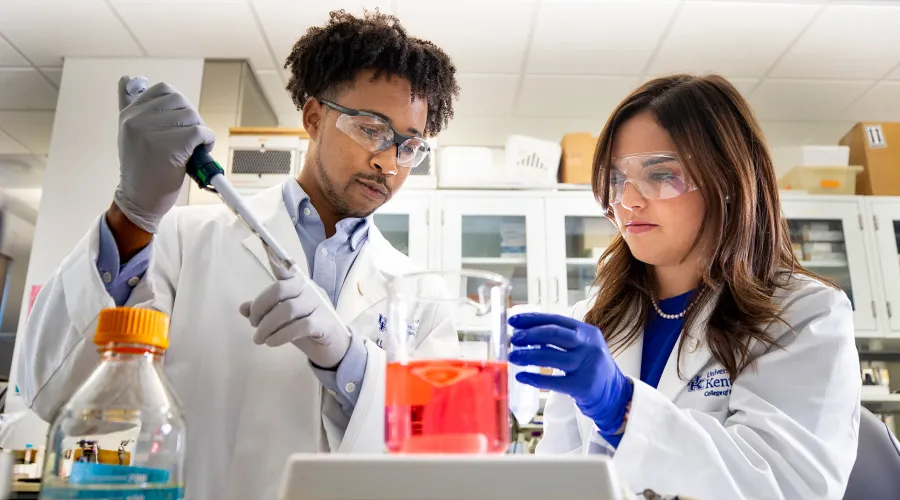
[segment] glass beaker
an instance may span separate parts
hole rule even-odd
[[[388,451],[394,453],[505,453],[509,443],[508,379],[507,363],[508,345],[507,309],[510,293],[509,280],[497,274],[475,270],[458,270],[415,273],[396,277],[388,283],[389,304],[384,346],[387,356],[385,406],[385,443]],[[426,346],[418,335],[420,329],[428,333]]]

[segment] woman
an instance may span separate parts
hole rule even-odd
[[[513,345],[539,347],[511,352],[511,363],[557,368],[557,376],[521,372],[519,381],[553,392],[544,411],[544,436],[536,453],[612,453],[616,470],[626,485],[704,499],[770,498],[803,499],[841,499],[856,456],[861,385],[850,302],[841,290],[799,266],[793,253],[787,223],[781,216],[776,176],[759,127],[740,93],[722,77],[677,75],[649,81],[626,98],[612,114],[598,141],[593,168],[594,195],[621,232],[600,259],[597,280],[599,295],[576,305],[571,317],[528,313],[510,318]]]

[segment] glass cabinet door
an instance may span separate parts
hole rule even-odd
[[[859,202],[855,200],[841,201],[796,201],[790,200],[783,203],[784,214],[788,221],[794,253],[803,267],[833,282],[844,290],[851,302],[854,312],[854,325],[857,330],[876,331],[876,308],[869,277],[867,256],[862,228],[862,220]]]
[[[409,256],[410,231],[409,214],[379,214],[375,213],[373,217],[375,224],[383,235],[394,248],[404,254]]]
[[[428,218],[430,213],[431,200],[428,194],[401,192],[373,214],[373,223],[386,239],[395,249],[408,256],[417,264],[423,268],[427,268],[429,264],[429,242],[431,241]]]
[[[543,235],[543,200],[517,197],[488,199],[481,197],[448,196],[443,198],[443,233],[442,244],[443,266],[447,269],[474,269],[496,273],[507,278],[511,283],[510,305],[523,304],[544,304],[546,294],[543,270],[544,260]]]
[[[597,264],[602,253],[618,233],[614,224],[602,215],[599,207],[590,192],[563,192],[558,197],[548,201],[547,218],[547,250],[550,279],[550,296],[551,308],[557,312],[564,313],[576,303],[591,296],[596,275]]]
[[[618,233],[613,223],[603,217],[565,216],[565,260],[566,268],[565,287],[561,287],[566,295],[560,297],[560,303],[566,307],[571,306],[590,296],[593,290],[599,258]]]
[[[880,267],[880,273],[885,295],[886,309],[890,330],[894,332],[900,332],[900,202],[892,200],[871,200],[876,242],[875,248]]]

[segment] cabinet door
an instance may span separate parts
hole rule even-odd
[[[832,281],[842,288],[850,299],[854,310],[854,322],[856,330],[873,331],[877,329],[874,297],[869,276],[867,254],[864,242],[860,205],[857,200],[838,201],[831,198],[826,201],[812,201],[790,200],[783,202],[784,215],[788,220],[795,254],[805,268]]]
[[[568,192],[555,195],[547,201],[547,221],[546,225],[547,243],[547,262],[549,278],[549,308],[558,313],[567,313],[572,306],[590,295],[596,276],[597,265],[600,255],[618,233],[615,225],[604,216],[592,193],[588,192]]]
[[[511,304],[546,304],[544,224],[544,203],[541,197],[524,197],[492,192],[483,194],[447,195],[442,197],[442,237],[441,242],[442,264],[445,269],[476,269],[497,273],[509,279],[512,286]]]
[[[887,308],[887,313],[890,330],[896,332],[900,331],[900,200],[872,200],[871,203],[876,244],[875,248],[880,267],[880,275],[884,290]]]
[[[373,217],[374,222],[377,227],[394,248],[410,257],[414,262],[424,268],[428,268],[429,230],[429,216],[431,204],[431,197],[427,193],[405,192],[400,192],[389,202],[377,210]]]

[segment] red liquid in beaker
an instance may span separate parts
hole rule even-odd
[[[387,363],[386,392],[385,440],[388,451],[396,453],[505,453],[509,443],[507,362],[456,360],[415,360],[407,364]]]

